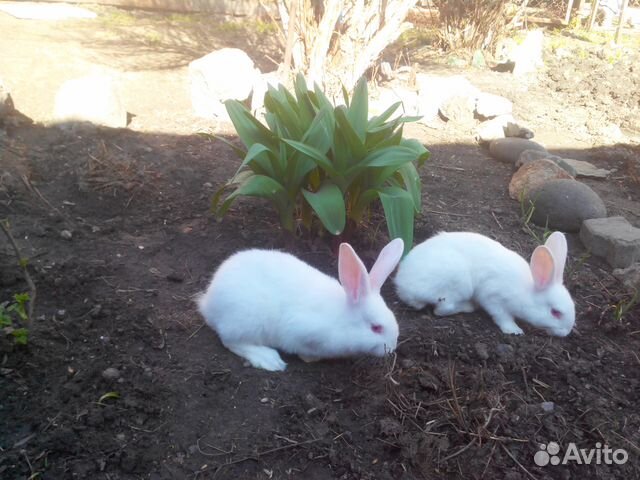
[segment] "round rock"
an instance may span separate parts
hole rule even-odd
[[[520,155],[515,164],[519,169],[521,166],[536,160],[544,159],[552,161],[568,173],[572,177],[576,177],[577,173],[576,169],[571,164],[571,160],[560,157],[559,156],[537,150],[525,150]]]
[[[521,153],[526,150],[537,150],[542,152],[546,152],[545,147],[533,141],[527,139],[514,137],[507,138],[494,140],[490,143],[489,150],[492,157],[498,160],[509,163],[515,164],[519,158]]]
[[[523,194],[534,190],[550,180],[555,179],[573,179],[569,174],[555,163],[547,159],[540,159],[525,164],[519,168],[517,172],[513,175],[509,185],[509,196],[515,200],[519,200]]]
[[[440,112],[446,120],[459,124],[470,124],[475,122],[474,117],[474,102],[472,98],[467,96],[458,96],[456,95],[445,101],[440,107]]]
[[[526,195],[528,201],[532,202],[535,207],[531,219],[536,225],[543,226],[553,229],[568,232],[574,232],[579,231],[583,221],[594,218],[604,218],[607,214],[606,207],[600,197],[588,186],[575,180],[567,179],[555,179],[548,181]]]

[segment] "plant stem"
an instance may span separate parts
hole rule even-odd
[[[8,222],[6,221],[0,221],[0,227],[8,239],[12,246],[19,264],[23,270],[24,276],[30,290],[29,304],[28,308],[27,317],[26,328],[30,328],[33,318],[33,314],[37,291],[34,283],[28,271],[26,260],[23,260],[17,245],[7,226]]]

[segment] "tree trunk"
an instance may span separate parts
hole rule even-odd
[[[411,25],[404,23],[407,13],[415,4],[416,0],[277,0],[284,31],[289,32],[290,23],[294,23],[293,38],[289,38],[287,44],[287,52],[291,51],[292,64],[295,70],[302,72],[310,83],[316,82],[321,85],[330,96],[337,96],[343,85],[350,91],[356,82],[377,59],[385,48]],[[291,15],[295,9],[296,15]]]

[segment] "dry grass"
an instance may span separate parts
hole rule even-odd
[[[142,188],[149,179],[155,177],[156,173],[126,152],[109,150],[105,142],[101,141],[95,154],[89,153],[85,167],[81,173],[80,178],[81,183],[85,183],[90,188],[97,191],[107,192],[116,195],[120,192],[125,192],[131,194]]]

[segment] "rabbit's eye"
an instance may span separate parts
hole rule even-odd
[[[552,316],[558,319],[561,319],[562,317],[562,312],[554,308],[552,308],[551,311]]]
[[[382,325],[375,324],[371,326],[371,329],[374,333],[379,334],[383,332],[383,328]]]

